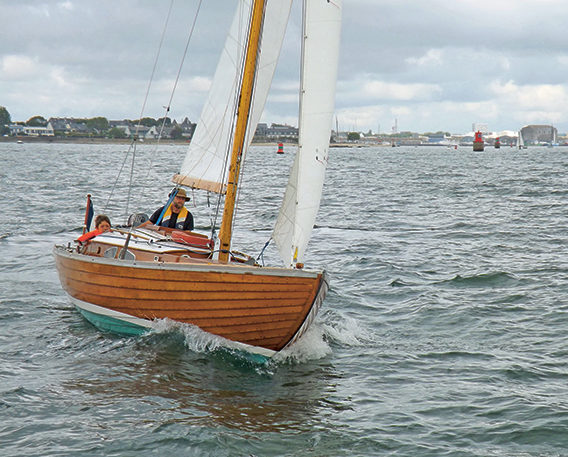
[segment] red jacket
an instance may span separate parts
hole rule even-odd
[[[96,229],[94,230],[93,230],[84,234],[78,238],[77,239],[76,241],[83,243],[93,238],[102,233],[104,233],[97,229]]]

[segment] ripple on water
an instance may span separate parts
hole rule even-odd
[[[123,338],[96,331],[71,305],[62,290],[53,264],[52,245],[73,239],[82,223],[85,194],[92,193],[96,212],[102,211],[127,150],[119,145],[26,145],[16,153],[0,142],[2,202],[20,202],[25,206],[2,204],[0,223],[0,410],[2,455],[207,455],[444,456],[561,456],[568,450],[568,406],[566,329],[568,324],[565,201],[568,185],[564,150],[472,153],[467,149],[403,148],[332,149],[322,204],[305,264],[327,269],[331,288],[315,324],[297,345],[267,364],[256,363],[231,350],[220,340],[194,328],[163,321],[150,333],[138,338]],[[243,220],[235,223],[236,242],[257,251],[268,241],[292,155],[275,162],[272,148],[252,148],[239,207]],[[160,205],[186,148],[170,145],[159,151],[141,144],[140,157],[153,166],[141,167],[132,208],[145,212]],[[127,187],[121,181],[114,192],[118,198],[106,210],[115,224],[124,218]],[[207,198],[195,192],[192,209],[199,227],[210,226]],[[100,175],[84,165],[84,155],[101,158]],[[275,263],[276,251],[272,242],[265,252],[266,263]],[[24,190],[29,188],[37,189],[33,199]],[[145,182],[150,167],[152,187]]]

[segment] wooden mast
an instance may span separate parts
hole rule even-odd
[[[235,130],[232,149],[223,217],[219,235],[220,245],[219,261],[228,262],[231,243],[233,219],[241,164],[252,100],[258,53],[265,4],[265,0],[255,0],[253,4],[251,21],[239,100]]]

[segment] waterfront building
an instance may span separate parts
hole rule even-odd
[[[532,144],[553,144],[557,143],[557,139],[558,135],[557,129],[551,125],[527,125],[520,130],[520,134],[521,134],[525,145]]]

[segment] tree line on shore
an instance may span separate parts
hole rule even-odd
[[[98,136],[110,138],[127,138],[125,130],[112,125],[106,117],[99,116],[91,118],[76,118],[70,119],[75,125],[85,125],[85,131],[76,131],[71,134],[75,136]],[[135,126],[139,125],[147,128],[163,126],[168,129],[169,137],[173,139],[177,139],[183,136],[182,128],[168,117],[155,119],[150,117],[145,117],[141,119],[131,120],[126,119],[119,122],[123,125]],[[31,127],[47,127],[51,121],[38,114],[25,121],[12,121],[10,113],[5,107],[0,106],[0,135],[6,135],[10,133],[10,125],[19,125]],[[62,132],[54,128],[55,135]],[[64,134],[68,136],[69,132]]]
[[[76,136],[103,137],[117,139],[129,137],[123,128],[119,128],[110,124],[116,124],[116,121],[110,121],[105,117],[99,116],[91,118],[73,118],[72,121],[76,124],[82,124],[86,127],[85,131],[63,132],[60,130],[54,129],[55,136]],[[145,117],[141,119],[131,120],[126,119],[119,122],[123,125],[128,125],[132,127],[139,125],[147,128],[164,126],[168,137],[172,139],[180,139],[185,136],[182,128],[174,121],[167,117],[155,119],[149,117]],[[6,135],[10,133],[9,125],[22,125],[32,127],[46,127],[50,121],[42,116],[38,115],[32,117],[26,121],[22,121],[12,122],[10,114],[5,107],[0,106],[0,135]],[[398,132],[395,134],[386,134],[380,135],[384,139],[402,139],[411,138],[416,134],[412,132]],[[361,132],[346,132],[346,139],[350,142],[356,142],[361,140]],[[433,133],[427,132],[422,135],[428,136],[435,134],[443,134],[450,136],[449,132],[440,131]],[[266,140],[263,138],[255,138],[255,140]],[[371,131],[363,135],[372,135]]]

